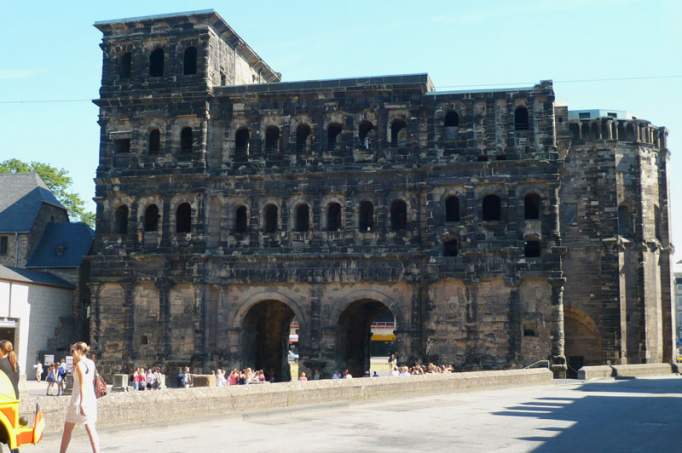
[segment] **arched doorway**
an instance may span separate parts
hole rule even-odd
[[[568,378],[577,378],[577,372],[582,366],[603,364],[601,341],[601,337],[597,326],[590,316],[577,308],[569,307],[565,307],[564,314],[565,352],[568,367],[567,374]]]
[[[263,370],[268,380],[279,382],[291,380],[291,373],[288,359],[289,351],[290,329],[295,317],[294,311],[285,303],[273,300],[266,300],[258,303],[251,307],[247,313],[242,324],[241,345],[242,367],[249,367],[255,370]]]
[[[336,362],[340,371],[348,369],[353,377],[362,377],[371,369],[371,356],[387,356],[392,353],[395,340],[394,332],[396,328],[395,316],[385,304],[374,300],[360,300],[350,304],[340,315],[337,327],[336,340]]]

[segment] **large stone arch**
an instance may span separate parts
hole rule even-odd
[[[588,314],[579,308],[568,305],[564,307],[565,354],[567,358],[569,375],[575,375],[579,367],[587,365],[596,365],[603,364],[604,360],[602,345],[602,337],[597,324]]]
[[[381,303],[385,305],[392,311],[396,318],[396,325],[397,329],[405,328],[408,319],[404,316],[410,310],[408,301],[402,299],[375,288],[362,288],[343,292],[337,296],[332,297],[330,300],[331,308],[326,327],[331,328],[335,328],[341,315],[349,306],[355,302],[363,300],[373,300]]]

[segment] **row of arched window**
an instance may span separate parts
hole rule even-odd
[[[376,228],[376,220],[374,204],[370,201],[364,200],[359,203],[358,210],[357,227],[360,232],[373,232]],[[408,206],[404,200],[396,199],[390,204],[390,230],[401,231],[408,227]],[[308,232],[312,229],[310,206],[305,203],[300,203],[294,207],[293,228],[295,232]],[[274,233],[280,229],[280,209],[275,203],[267,203],[263,210],[262,230],[266,233]],[[482,221],[501,221],[501,199],[496,195],[488,195],[482,199]],[[190,233],[192,228],[192,210],[190,204],[185,202],[177,206],[175,218],[175,232],[180,233]],[[337,202],[329,202],[326,207],[326,230],[333,232],[343,229],[342,206]],[[540,219],[541,209],[541,197],[531,192],[524,197],[524,218],[528,220]],[[246,233],[249,229],[248,208],[244,205],[235,206],[232,229],[233,233]],[[159,209],[155,204],[151,204],[144,210],[143,225],[144,231],[149,232],[157,231],[159,227]],[[455,222],[460,220],[460,205],[458,196],[450,195],[445,200],[445,222]],[[115,211],[115,233],[120,234],[127,234],[129,213],[127,205],[122,205]]]
[[[252,133],[248,127],[241,127],[236,130],[234,137],[235,143],[235,160],[240,161],[249,159]],[[408,143],[407,122],[401,118],[396,118],[391,121],[389,128],[389,147],[403,147]],[[376,141],[377,137],[377,126],[369,120],[363,120],[358,124],[357,133],[360,148],[371,149]],[[295,129],[295,149],[297,153],[304,154],[311,150],[313,137],[312,128],[309,124],[301,123]],[[265,153],[270,155],[280,153],[282,146],[282,136],[280,128],[274,125],[266,126],[265,132],[264,149]],[[444,140],[450,140],[455,138],[457,129],[460,124],[460,118],[456,111],[450,111],[445,114],[442,125],[444,129]],[[340,136],[344,129],[343,124],[336,122],[332,122],[327,125],[326,132],[326,151],[332,151],[337,148]],[[524,106],[518,106],[514,112],[514,124],[515,130],[529,130],[529,118],[528,109]]]
[[[151,77],[163,77],[166,69],[165,58],[166,60],[164,48],[157,47],[148,55],[148,75]],[[183,75],[193,75],[197,73],[197,57],[198,53],[196,47],[186,47],[183,54]],[[130,79],[133,67],[133,60],[131,52],[127,52],[119,57],[119,63],[118,72],[119,78],[123,80]]]
[[[162,151],[161,131],[157,128],[149,130],[147,142],[147,153],[150,155],[159,155]],[[194,133],[192,127],[183,127],[180,132],[180,154],[190,154],[193,150]],[[114,141],[114,149],[116,154],[130,153],[131,149],[130,139],[118,139]]]

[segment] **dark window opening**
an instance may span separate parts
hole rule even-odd
[[[587,122],[583,122],[581,126],[582,136],[583,139],[586,140],[590,138],[591,136],[589,124]]]
[[[149,344],[149,340],[148,336],[144,335],[142,335],[140,341],[141,345],[147,345]]]
[[[359,231],[364,232],[372,232],[375,226],[374,223],[374,208],[372,203],[368,201],[361,201],[359,208],[359,216],[358,225]]]
[[[631,123],[627,125],[626,129],[625,140],[628,141],[635,141],[635,134],[633,125]]]
[[[360,147],[363,149],[368,150],[371,148],[375,133],[374,134],[375,129],[374,125],[368,120],[364,120],[359,124],[358,131],[358,135],[360,143]]]
[[[161,144],[160,132],[158,129],[154,129],[149,132],[149,136],[148,149],[149,154],[157,154],[160,152]]]
[[[478,161],[479,161],[483,162],[488,161],[488,156],[486,155],[479,155],[478,157]]]
[[[338,138],[342,131],[342,126],[338,123],[332,123],[328,125],[327,132],[327,150],[332,151],[337,147]]]
[[[296,152],[299,154],[303,154],[309,152],[309,143],[311,136],[311,127],[307,124],[298,124],[296,131]]]
[[[146,208],[144,215],[144,221],[143,223],[145,232],[158,231],[159,215],[159,209],[154,203]]]
[[[458,127],[459,125],[459,115],[454,111],[448,111],[445,116],[444,121],[444,127],[448,128],[453,127]]]
[[[157,48],[150,54],[149,61],[149,75],[152,77],[159,77],[163,76],[164,70],[164,52],[162,48]]]
[[[192,75],[197,73],[197,49],[194,47],[190,47],[186,49],[185,48],[183,65],[184,75]]]
[[[632,234],[632,219],[627,206],[622,205],[618,207],[618,233],[623,236],[627,237]]]
[[[537,332],[533,329],[528,327],[524,327],[523,333],[524,331],[524,337],[536,337],[538,336]]]
[[[119,75],[120,79],[129,79],[131,75],[132,61],[132,57],[130,51],[121,56],[119,66]]]
[[[278,227],[278,209],[276,205],[272,204],[268,204],[265,208],[264,213],[265,220],[263,229],[265,233],[273,233],[277,231]]]
[[[118,207],[115,213],[115,233],[123,235],[127,234],[128,226],[128,216],[129,214],[128,207],[124,205]]]
[[[541,207],[541,200],[539,195],[534,193],[530,193],[525,196],[524,201],[524,216],[526,220],[536,220],[540,219]]]
[[[328,205],[327,212],[327,231],[336,231],[341,230],[342,224],[342,215],[341,204],[333,202]]]
[[[495,195],[488,195],[483,199],[482,210],[482,217],[484,221],[499,221],[501,218],[501,201],[499,197]]]
[[[301,204],[296,207],[295,214],[295,231],[301,232],[305,232],[309,231],[310,227],[310,212],[308,204]]]
[[[514,122],[515,130],[529,130],[529,115],[528,110],[525,106],[520,106],[515,109],[514,116]]]
[[[183,203],[178,206],[176,213],[176,233],[187,233],[191,232],[192,214],[191,209],[191,205],[188,203]]]
[[[407,141],[407,125],[405,121],[401,119],[395,119],[391,124],[391,140],[390,145],[393,147],[400,147],[405,145]]]
[[[662,225],[661,210],[658,205],[654,205],[655,227],[655,236],[657,240],[662,241]]]
[[[191,127],[186,127],[181,130],[181,153],[191,153],[193,146],[193,132]]]
[[[525,257],[541,257],[541,245],[540,241],[536,240],[529,240],[525,242],[524,253]]]
[[[247,232],[248,228],[248,223],[247,210],[246,206],[238,206],[235,212],[234,232],[239,233],[243,233]]]
[[[580,126],[576,123],[569,123],[569,128],[571,135],[574,140],[579,140],[580,138]]]
[[[397,231],[406,229],[407,225],[407,206],[404,200],[394,200],[391,205],[391,230]]]
[[[131,140],[129,139],[118,139],[114,140],[114,145],[115,153],[118,154],[122,154],[129,153],[131,148]]]
[[[267,126],[265,133],[265,150],[267,154],[271,155],[277,153],[279,148],[280,130],[277,126]]]
[[[457,196],[450,196],[446,198],[445,202],[446,218],[446,222],[455,222],[460,220],[460,211],[459,200]]]
[[[500,154],[496,156],[496,160],[501,161],[507,160],[507,156],[504,154]]]
[[[599,122],[593,122],[591,128],[591,134],[592,138],[596,139],[600,139],[600,127],[598,123]]]
[[[8,237],[6,236],[0,236],[0,256],[4,256],[7,255],[8,251]]]
[[[248,159],[249,151],[249,144],[250,134],[248,128],[241,128],[236,131],[235,136],[235,161],[244,161]]]
[[[455,239],[451,239],[446,241],[443,243],[443,256],[448,257],[454,257],[458,256],[458,241]]]
[[[220,85],[222,86],[226,86],[227,84],[227,80],[226,75],[225,73],[221,71],[220,74]]]

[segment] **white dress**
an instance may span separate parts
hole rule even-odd
[[[81,388],[78,375],[74,370],[73,376],[74,378],[72,394],[68,405],[66,409],[65,422],[80,424],[94,424],[97,420],[97,404],[94,386],[94,378],[96,371],[95,365],[93,361],[87,358],[82,358],[77,365],[82,371],[85,381],[85,393],[81,395]],[[85,415],[82,415],[80,410],[81,398],[83,402],[83,407]]]

